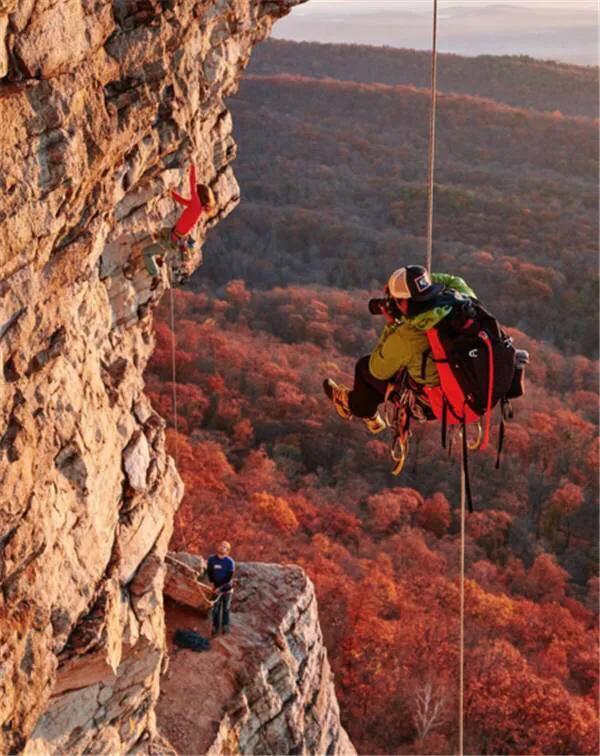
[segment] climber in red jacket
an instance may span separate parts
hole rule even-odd
[[[173,190],[171,193],[174,200],[185,208],[172,231],[173,239],[177,240],[188,235],[199,220],[201,214],[204,212],[210,217],[215,211],[215,201],[214,196],[209,186],[196,183],[196,167],[192,165],[189,173],[190,195],[190,199],[186,199]]]
[[[186,199],[174,191],[171,192],[173,199],[179,204],[183,206],[184,210],[173,229],[168,233],[168,239],[163,236],[163,240],[158,240],[142,252],[148,273],[157,280],[161,277],[161,271],[169,251],[165,246],[165,241],[170,249],[176,252],[176,256],[170,259],[172,273],[175,279],[181,282],[186,278],[188,274],[185,269],[185,263],[192,256],[195,245],[195,240],[190,234],[203,212],[209,219],[216,212],[216,204],[214,196],[209,186],[196,183],[196,170],[193,164],[189,170],[190,198]],[[183,262],[183,269],[179,264]],[[177,270],[181,271],[178,276]]]

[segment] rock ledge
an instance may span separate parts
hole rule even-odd
[[[238,565],[232,611],[232,634],[211,640],[211,651],[198,653],[173,646],[173,635],[177,628],[195,629],[208,637],[211,623],[204,613],[166,599],[166,618],[171,663],[162,679],[157,715],[159,729],[179,753],[199,753],[214,756],[225,753],[260,754],[336,754],[350,756],[356,752],[340,723],[339,710],[326,650],[323,643],[313,585],[300,567],[271,564],[248,563]]]

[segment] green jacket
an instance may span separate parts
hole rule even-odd
[[[434,308],[411,318],[405,316],[398,320],[385,326],[380,336],[378,343],[370,357],[369,370],[374,377],[383,380],[388,380],[401,369],[406,368],[413,379],[422,385],[433,386],[439,385],[439,377],[437,369],[433,361],[428,359],[425,365],[425,378],[421,376],[423,354],[429,347],[426,331],[439,323],[451,310],[451,305]],[[462,278],[446,274],[431,274],[432,283],[442,283],[447,287],[470,297],[477,296]]]

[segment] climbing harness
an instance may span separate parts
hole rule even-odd
[[[187,267],[194,254],[195,241],[192,236],[179,237],[169,230],[164,230],[157,236],[153,236],[153,243],[142,251],[146,270],[152,278],[163,277],[166,270],[167,278],[165,285],[171,286],[184,281],[188,275]]]
[[[384,401],[384,418],[387,424],[392,430],[393,435],[391,447],[391,456],[393,461],[392,474],[397,477],[402,471],[408,455],[409,445],[409,440],[412,434],[410,427],[411,419],[421,423],[435,419],[426,397],[419,390],[418,386],[409,375],[408,371],[403,370],[388,384]]]

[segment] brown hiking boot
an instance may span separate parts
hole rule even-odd
[[[323,382],[323,386],[325,394],[332,402],[337,412],[343,419],[348,420],[352,419],[352,413],[349,406],[349,398],[348,400],[349,389],[343,385],[339,385],[329,378]]]

